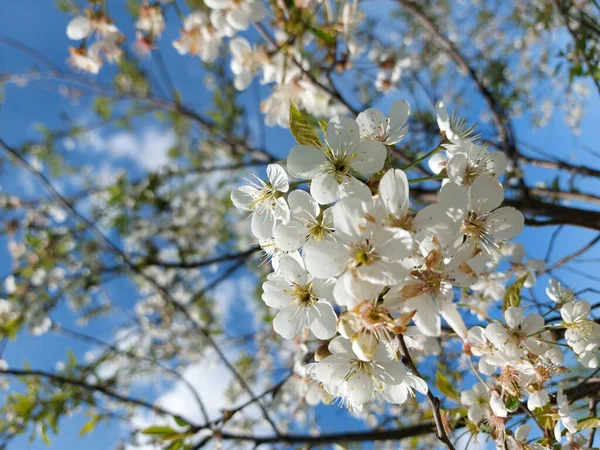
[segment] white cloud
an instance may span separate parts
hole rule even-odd
[[[155,170],[164,165],[168,162],[168,151],[176,142],[175,134],[171,130],[164,131],[154,127],[147,127],[137,134],[127,131],[118,132],[105,137],[99,131],[92,131],[86,134],[82,139],[80,143],[96,152],[100,152],[109,157],[116,158],[125,158],[130,160],[142,168],[149,170]]]
[[[241,275],[233,277],[222,283],[211,293],[215,300],[216,312],[221,318],[221,323],[228,324],[231,320],[235,320],[235,313],[251,312],[252,316],[252,326],[247,322],[243,324],[249,328],[256,329],[260,320],[259,315],[263,313],[252,293],[256,290],[256,280],[254,276],[247,272],[240,271]]]
[[[204,404],[210,419],[213,420],[221,416],[221,410],[226,407],[226,391],[232,380],[233,376],[223,364],[209,365],[202,362],[191,365],[184,370],[182,375],[198,394]],[[200,407],[189,387],[183,381],[179,380],[166,392],[160,396],[154,403],[173,413],[178,415],[193,423],[199,424],[205,422]],[[133,429],[139,430],[166,422],[163,418],[158,418],[153,414],[144,413],[140,410],[138,414],[134,415],[130,424]],[[127,448],[139,450],[154,450],[160,447],[144,444]],[[171,426],[175,426],[174,422],[170,424]],[[144,440],[143,435],[139,438]]]

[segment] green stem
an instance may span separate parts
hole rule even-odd
[[[294,182],[293,182],[289,184],[289,187],[290,189],[296,187],[300,185],[309,183],[312,180],[299,180]]]
[[[445,149],[440,145],[437,146],[437,147],[428,153],[414,161],[408,165],[401,169],[404,171],[408,170],[414,167],[424,160],[430,157],[434,154]]]
[[[444,172],[437,175],[435,175],[427,177],[422,177],[408,180],[408,184],[412,184],[433,180],[438,180],[446,178],[446,174]]]

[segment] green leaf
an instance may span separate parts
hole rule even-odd
[[[71,349],[68,349],[67,354],[68,362],[68,366],[71,367],[76,367],[78,363],[75,355]]]
[[[519,406],[520,402],[518,397],[512,395],[508,395],[505,402],[505,405],[508,411],[513,412],[517,410]]]
[[[327,131],[328,126],[328,122],[324,120],[320,119],[319,118],[318,123],[320,128],[323,134],[325,135]]]
[[[525,275],[516,281],[507,288],[504,298],[503,307],[503,312],[510,307],[517,307],[520,305],[521,297],[521,291],[525,282],[529,275]]]
[[[167,447],[167,450],[179,450],[183,447],[184,443],[185,442],[181,439],[174,441]]]
[[[596,417],[592,417],[594,418],[586,418],[578,420],[577,431],[582,431],[587,429],[598,428],[600,427],[600,418]]]
[[[460,399],[459,395],[446,376],[442,372],[438,370],[436,373],[436,386],[439,390],[442,393],[448,397],[454,400],[459,401]]]
[[[174,420],[175,420],[176,424],[182,427],[189,427],[190,425],[186,420],[179,416],[173,416]]]
[[[43,441],[46,445],[50,446],[52,445],[50,440],[47,434],[46,425],[42,423],[40,427],[40,433]]]
[[[331,34],[320,29],[314,27],[310,27],[310,29],[314,36],[322,40],[328,44],[332,45],[336,43],[336,37]]]
[[[142,430],[142,434],[158,436],[169,435],[174,435],[178,434],[178,432],[167,426],[152,426]]]
[[[96,97],[94,102],[93,109],[102,119],[108,120],[112,113],[112,108],[110,99],[103,97]]]
[[[102,416],[94,415],[93,415],[90,420],[85,424],[83,426],[80,431],[79,436],[82,437],[92,432]]]
[[[290,102],[290,111],[289,125],[291,133],[299,144],[304,145],[309,145],[320,149],[324,148],[318,136],[305,117],[297,108],[294,104]]]

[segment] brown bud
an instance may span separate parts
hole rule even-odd
[[[320,361],[331,355],[331,353],[328,348],[328,344],[323,344],[317,348],[314,355],[315,361],[319,362]]]

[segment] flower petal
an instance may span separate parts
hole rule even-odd
[[[363,140],[357,145],[353,149],[354,158],[351,160],[350,164],[352,168],[364,176],[368,176],[382,169],[387,155],[386,147],[380,142],[367,139],[368,140]]]
[[[66,33],[68,38],[72,40],[80,40],[86,38],[90,34],[92,30],[92,26],[90,21],[87,17],[83,16],[77,16],[70,21],[67,26]]]
[[[320,150],[314,147],[307,145],[297,145],[291,149],[287,159],[287,170],[292,177],[299,178],[311,178],[318,174],[320,168],[326,161],[325,154]]]
[[[337,321],[337,317],[330,303],[323,301],[319,301],[314,307],[309,310],[308,326],[317,339],[325,340],[334,336],[336,332]]]
[[[300,311],[298,311],[298,307],[294,305],[288,306],[281,309],[273,320],[273,327],[276,332],[286,339],[291,339],[301,331],[306,325],[306,316]]]
[[[330,241],[325,241],[317,243],[308,242],[304,248],[304,258],[307,269],[315,278],[324,278],[335,277],[341,274],[344,270],[348,261],[348,251],[344,246],[336,242]]]

